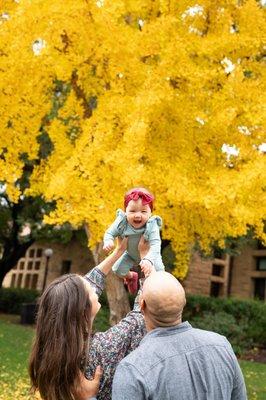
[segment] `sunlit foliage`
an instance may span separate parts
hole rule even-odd
[[[23,155],[33,160],[39,157],[40,135],[46,135],[51,143],[50,155],[39,162],[33,171],[29,193],[42,195],[48,200],[57,200],[57,209],[48,217],[49,222],[60,224],[68,221],[75,225],[88,224],[91,236],[91,244],[101,240],[104,231],[114,217],[116,208],[121,207],[124,192],[131,187],[141,185],[153,191],[156,197],[156,212],[164,219],[163,238],[170,239],[177,256],[175,274],[184,278],[190,250],[196,241],[205,251],[213,241],[222,247],[226,236],[235,237],[244,235],[251,226],[258,238],[266,240],[263,229],[266,207],[265,182],[265,105],[266,101],[264,56],[265,22],[263,3],[252,0],[199,1],[77,0],[2,1],[0,8],[0,52],[1,112],[0,127],[1,137],[0,180],[6,183],[9,197],[15,202],[21,194],[16,180],[22,175]]]

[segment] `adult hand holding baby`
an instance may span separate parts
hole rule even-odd
[[[114,246],[114,241],[110,240],[108,242],[107,241],[103,247],[103,250],[107,253],[108,253],[114,249],[115,245]]]
[[[145,240],[143,235],[142,235],[139,242],[138,249],[141,259],[140,265],[141,269],[145,276],[146,278],[151,273],[155,271],[155,269],[151,261],[147,259],[145,259],[145,256],[148,252],[150,248],[150,246],[149,242]]]
[[[151,274],[151,273],[155,271],[155,269],[153,265],[150,260],[144,259],[142,259],[139,265],[140,265],[142,273],[143,272],[145,276],[146,277]]]

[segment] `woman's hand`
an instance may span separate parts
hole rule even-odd
[[[112,268],[112,267],[114,264],[125,251],[127,249],[128,239],[129,238],[123,238],[125,239],[118,238],[118,244],[114,251],[103,260],[97,267],[99,269],[106,275],[109,273]]]
[[[101,367],[97,366],[94,376],[95,377],[91,380],[86,379],[84,375],[80,372],[76,390],[74,395],[75,399],[76,400],[87,400],[91,398],[92,397],[96,397],[98,393],[100,382],[101,377],[103,372]]]
[[[123,253],[127,250],[128,242],[128,238],[126,237],[122,239],[123,238],[119,237],[117,239],[117,246],[116,250],[121,253]]]
[[[114,242],[113,240],[109,240],[103,247],[103,250],[108,253],[113,250],[115,246],[114,247]]]
[[[145,257],[147,254],[150,248],[150,246],[149,242],[145,240],[143,235],[142,235],[139,242],[138,246],[139,254],[140,252],[140,257],[141,259],[145,258]]]

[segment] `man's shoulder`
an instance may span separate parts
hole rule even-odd
[[[214,332],[190,327],[191,328],[181,334],[177,333],[163,338],[165,340],[161,342],[162,337],[158,336],[150,336],[143,339],[138,348],[125,357],[120,363],[120,365],[127,368],[136,369],[141,375],[146,374],[156,365],[165,361],[162,361],[171,358],[182,357],[191,352],[196,353],[203,351],[204,348],[211,347],[220,347],[225,349],[226,353],[231,352],[231,346],[226,337]],[[168,346],[165,348],[165,342],[166,338]]]
[[[212,344],[229,345],[229,343],[226,337],[220,334],[213,331],[203,330],[204,329],[195,328],[193,327],[190,332],[190,334],[201,342],[202,342],[202,344],[206,343],[211,345]]]
[[[156,330],[152,331],[147,335],[143,338],[139,346],[132,352],[125,357],[120,363],[122,365],[130,365],[137,366],[146,370],[150,365],[157,361],[157,357],[158,353],[160,361],[166,352],[168,354],[165,347],[165,339],[169,344],[173,341],[178,343],[177,349],[175,345],[175,350],[184,352],[188,349],[191,349],[191,343],[209,343],[213,341],[223,341],[225,338],[219,334],[209,331],[193,328],[190,325],[190,329],[186,332],[183,333],[182,340],[180,336],[180,341],[176,342],[176,336],[180,332],[171,332],[170,336],[164,332],[161,336],[160,331]],[[149,355],[151,357],[146,357]]]
[[[151,366],[149,361],[149,357],[147,357],[147,353],[148,355],[152,350],[149,345],[149,343],[145,342],[146,343],[142,343],[133,351],[120,361],[119,365],[125,367],[129,367],[136,370],[141,374],[145,374],[150,368]]]
[[[216,332],[209,330],[202,329],[192,326],[191,332],[193,332],[193,334],[197,335],[197,334],[203,337],[207,336],[211,336],[218,339],[219,338],[224,338],[224,336]]]
[[[188,334],[185,341],[192,347],[198,348],[207,346],[208,347],[224,347],[227,351],[231,351],[232,349],[231,345],[227,338],[224,336],[218,333],[193,327],[188,333]]]

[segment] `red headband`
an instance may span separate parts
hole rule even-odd
[[[142,204],[145,205],[149,205],[152,212],[153,210],[153,205],[154,197],[152,194],[141,191],[143,190],[138,189],[134,189],[125,195],[124,203],[125,209],[131,200],[136,201],[140,198],[142,199]]]

